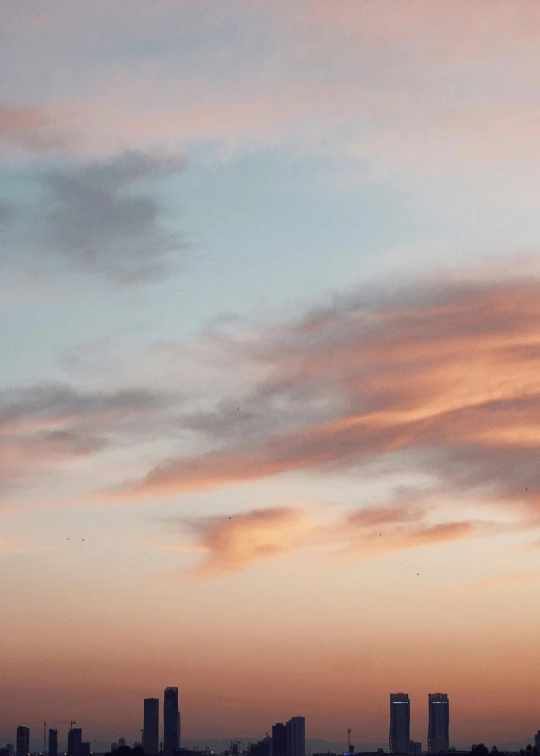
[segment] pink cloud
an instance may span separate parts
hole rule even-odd
[[[259,509],[227,516],[214,516],[168,520],[167,524],[174,523],[194,536],[187,546],[158,546],[201,556],[191,573],[197,577],[213,577],[235,571],[241,571],[258,562],[285,557],[302,549],[308,549],[333,563],[345,558],[358,560],[382,556],[402,551],[435,546],[471,537],[483,537],[499,531],[495,525],[479,524],[468,521],[430,522],[428,509],[394,506],[378,508],[364,508],[335,518],[323,525],[313,523],[305,510],[282,507]]]
[[[283,556],[297,549],[304,542],[308,528],[307,516],[300,511],[290,508],[268,508],[227,516],[193,518],[180,522],[196,533],[196,550],[205,553],[204,559],[196,566],[193,575],[203,577],[243,569],[253,563]]]
[[[194,4],[161,4],[149,13],[140,5],[136,16],[108,7],[85,14],[85,30],[92,40],[103,34],[103,14],[108,20],[103,45],[111,52],[106,61],[89,59],[80,75],[85,84],[82,93],[55,91],[54,98],[84,136],[83,151],[111,153],[121,147],[143,149],[160,144],[174,150],[201,143],[216,145],[223,154],[280,145],[298,154],[312,152],[362,160],[362,177],[406,171],[452,174],[466,166],[506,165],[513,160],[530,164],[531,155],[538,155],[537,129],[540,111],[531,96],[538,73],[536,46],[540,17],[531,5],[517,0],[453,4],[450,15],[445,5],[414,2],[389,8],[353,0],[334,3],[315,0],[299,7],[279,2],[246,10],[244,3],[232,2],[212,13],[216,30],[234,21],[242,31],[238,45],[232,50],[227,35],[194,53],[197,59],[188,68],[175,58],[176,45],[171,44],[171,29],[181,29],[186,35],[200,33],[205,16]],[[54,29],[59,41],[80,25],[81,12],[65,5],[63,11],[23,14],[13,22],[12,33],[37,34],[34,26]],[[42,149],[55,148],[45,124],[56,119],[32,109],[20,109],[21,124],[8,130],[14,140]],[[49,54],[51,67],[60,66],[46,40],[40,40],[40,63]],[[137,64],[130,66],[114,50],[128,48]],[[146,35],[151,35],[155,54],[144,56]],[[263,27],[267,32],[256,49],[243,40],[258,39]]]
[[[0,106],[0,139],[15,147],[28,153],[47,154],[72,151],[79,145],[79,141],[63,121],[61,113],[53,113],[51,108],[20,106]]]
[[[389,299],[352,295],[296,321],[260,333],[251,341],[238,343],[238,358],[265,366],[266,376],[232,405],[217,406],[216,411],[185,417],[185,425],[213,437],[218,447],[203,454],[163,461],[123,495],[166,495],[261,480],[282,473],[356,469],[378,460],[397,470],[405,463],[407,469],[431,476],[440,485],[463,490],[479,487],[516,504],[528,502],[531,512],[540,507],[540,476],[535,460],[540,434],[540,394],[536,383],[540,362],[540,283],[519,281],[489,284],[477,281],[406,288]]]

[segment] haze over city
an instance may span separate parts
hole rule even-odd
[[[0,745],[14,744],[18,725],[28,727],[39,753],[44,722],[76,720],[91,743],[139,742],[143,700],[178,685],[185,743],[263,737],[272,725],[305,716],[307,738],[344,745],[350,726],[357,746],[389,748],[389,694],[402,691],[410,696],[410,738],[427,746],[428,695],[441,691],[450,697],[452,746],[532,743],[540,725],[540,601],[540,389],[539,142],[540,6],[530,0],[225,0],[26,0],[3,0],[2,11],[0,122],[0,601],[4,614],[0,648]]]

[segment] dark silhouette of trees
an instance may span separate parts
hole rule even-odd
[[[478,744],[473,744],[471,750],[471,756],[489,756],[489,751],[487,747],[482,743]]]

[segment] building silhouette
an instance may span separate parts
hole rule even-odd
[[[449,702],[448,695],[443,693],[434,693],[429,695],[428,699],[429,715],[428,738],[428,749],[430,753],[438,754],[447,752],[449,749]]]
[[[82,738],[82,728],[73,728],[68,731],[67,748],[67,756],[82,756],[81,752]]]
[[[272,726],[272,756],[287,756],[287,729],[285,724],[281,723],[277,723]]]
[[[163,750],[164,756],[172,756],[173,752],[180,747],[180,717],[178,705],[178,687],[167,687],[164,692],[164,709]]]
[[[91,756],[91,746],[90,742],[81,742],[81,756]]]
[[[410,702],[409,695],[405,693],[392,693],[390,696],[390,716],[389,745],[391,754],[408,754],[410,750]]]
[[[48,756],[58,756],[58,729],[49,729],[48,734]]]
[[[286,726],[287,748],[287,756],[305,756],[305,718],[301,716],[296,716],[287,721]]]
[[[143,735],[142,746],[145,752],[146,756],[156,756],[159,751],[159,699],[153,698],[144,698],[144,705]]]
[[[272,742],[272,738],[266,736],[264,739],[256,743],[251,743],[249,749],[248,756],[271,756]]]
[[[538,730],[534,738],[535,746],[540,752],[540,730]]]
[[[28,756],[30,751],[29,749],[30,731],[28,727],[21,725],[17,727],[16,736],[16,752],[17,756]]]
[[[410,742],[409,752],[409,756],[421,756],[422,752],[422,744],[423,743],[412,740]]]

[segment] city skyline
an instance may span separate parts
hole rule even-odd
[[[83,728],[79,756],[90,742],[139,741],[145,697],[159,698],[159,728],[168,756],[179,741],[257,736],[298,714],[305,717],[312,741],[343,743],[350,726],[356,744],[389,746],[388,693],[406,691],[411,705],[410,738],[427,748],[429,691],[446,691],[451,701],[451,742],[515,743],[539,730],[540,658],[536,651],[540,612],[540,229],[536,197],[540,195],[539,81],[540,4],[525,0],[82,0],[3,0],[2,9],[0,132],[0,604],[5,610],[0,649],[0,737],[11,743],[21,722],[43,750],[43,722],[57,729],[62,750],[67,720]],[[181,701],[164,712],[163,690],[176,680]]]
[[[411,715],[410,697],[406,692],[388,694],[390,702],[388,753],[404,756],[420,756],[424,754],[448,754],[457,749],[450,739],[449,695],[445,693],[427,693],[428,718],[427,747],[423,749],[422,742],[413,740],[410,735]],[[146,756],[155,756],[152,752],[165,756],[165,748],[169,748],[171,756],[179,756],[180,752],[189,753],[189,747],[184,747],[180,739],[180,732],[173,726],[180,721],[178,687],[167,686],[163,692],[163,740],[159,742],[159,698],[144,698],[139,742],[134,740],[134,747],[139,745]],[[266,737],[258,743],[249,741],[252,756],[306,756],[306,720],[304,716],[295,715],[285,722],[277,722],[271,726],[271,737],[266,730]],[[83,740],[83,728],[74,726],[77,721],[64,722],[68,726],[65,756],[90,756],[92,743]],[[30,756],[30,730],[27,726],[19,725],[16,732],[16,746],[8,745],[4,756]],[[43,722],[43,756],[58,756],[58,729],[48,728],[48,748],[46,748],[47,723]],[[351,734],[354,730],[348,727],[348,746],[343,755],[366,751],[351,744]],[[232,738],[233,756],[240,756],[239,746],[246,744]],[[125,737],[120,737],[117,742],[111,744],[110,752],[127,743]],[[534,746],[538,751],[540,742],[540,729],[534,734]],[[169,733],[165,744],[165,733],[168,728]],[[385,748],[378,747],[379,752],[386,752]]]

